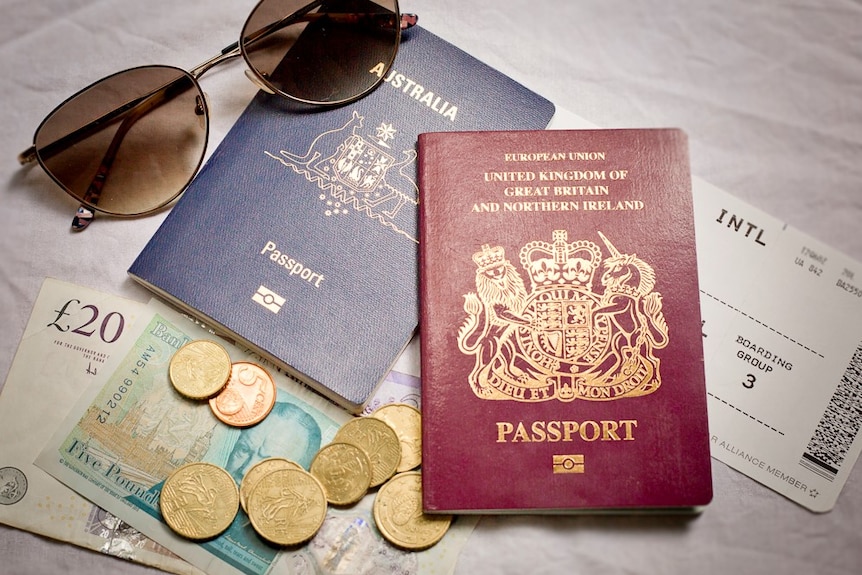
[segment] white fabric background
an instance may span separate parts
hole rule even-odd
[[[694,173],[861,261],[862,173],[862,3],[858,0],[761,0],[608,0],[554,1],[402,0],[402,11],[420,13],[420,24],[566,108],[602,127],[682,127],[689,135]],[[98,219],[85,233],[74,235],[68,229],[75,206],[37,167],[19,168],[15,156],[29,145],[38,122],[60,101],[96,79],[125,67],[163,62],[191,68],[234,41],[255,0],[37,0],[0,0],[0,231],[0,377],[4,380],[43,277],[52,276],[143,301],[150,295],[127,279],[126,269],[165,216],[131,220]],[[702,516],[689,520],[667,517],[491,517],[482,519],[458,562],[456,573],[801,573],[862,574],[862,465],[857,465],[832,513],[814,515],[713,459],[715,500]],[[0,525],[0,572],[12,574],[60,573],[141,574],[155,571]],[[256,91],[236,62],[207,73],[202,83],[210,101],[213,149]],[[781,296],[793,298],[792,287]]]

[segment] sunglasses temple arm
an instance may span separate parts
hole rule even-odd
[[[298,21],[298,18],[306,14],[321,4],[323,0],[316,0],[299,10],[272,24],[265,27],[246,38],[244,42],[249,43],[255,41],[289,25]],[[215,66],[225,61],[241,55],[240,42],[234,42],[221,50],[219,54],[200,64],[188,71],[195,79],[199,79],[202,75]]]
[[[305,7],[302,12],[296,12],[252,34],[246,39],[248,43],[258,40],[291,24],[299,22],[311,22],[327,14],[307,14],[308,11],[318,6],[321,2],[315,2]],[[221,50],[219,54],[193,68],[189,72],[196,80],[210,69],[223,62],[241,55],[240,42],[235,42]],[[415,14],[401,14],[400,23],[401,30],[406,30],[416,25],[419,17]]]
[[[137,118],[127,116],[116,132],[85,194],[83,200],[95,206],[98,202],[105,182],[122,141]],[[82,203],[73,218],[71,227],[73,231],[80,232],[87,228],[94,218],[96,214]]]
[[[173,95],[167,96],[171,91],[171,87],[181,79],[178,79],[122,105],[113,110],[56,140],[39,148],[38,155],[44,158],[49,158],[77,143],[104,129],[119,119],[125,114],[147,104],[153,98],[158,98],[158,103],[160,104],[171,99]],[[18,155],[18,162],[23,165],[37,160],[37,148],[32,146]],[[147,106],[147,111],[156,106]]]
[[[314,2],[305,7],[301,14],[299,11],[254,33],[247,39],[249,43],[260,39],[289,25],[299,22],[311,22],[327,14],[307,14],[308,11],[318,6],[321,2]],[[188,72],[197,80],[210,69],[223,62],[241,55],[240,42],[235,42],[221,50],[219,54],[196,66]],[[401,14],[400,29],[406,30],[416,25],[419,17],[414,14]],[[22,164],[35,160],[35,147],[19,155],[19,160]],[[33,155],[25,160],[21,159],[27,154]]]
[[[247,35],[246,37],[242,39],[243,43],[247,45],[257,41],[275,32],[295,23],[305,21],[312,21],[323,15],[317,14],[308,14],[313,10],[322,4],[323,0],[315,0],[291,14],[256,31]]]
[[[157,90],[139,100],[135,106],[128,110],[128,114],[124,117],[104,155],[99,167],[84,196],[83,201],[93,206],[97,205],[103,188],[123,140],[135,123],[153,109],[175,97],[171,89],[175,82],[172,83]],[[82,231],[87,228],[95,214],[83,204],[78,209],[72,221],[72,231]]]
[[[410,29],[418,23],[418,15],[411,13],[404,13],[406,14],[401,14],[400,27],[402,31]]]
[[[243,40],[245,44],[250,44],[259,40],[290,25],[303,22],[313,22],[322,18],[327,18],[349,22],[354,21],[361,16],[369,16],[369,14],[361,13],[309,13],[320,5],[323,1],[317,0],[278,21],[268,25],[255,32],[247,35]],[[415,14],[401,14],[399,24],[400,30],[406,30],[416,25],[419,17]],[[222,53],[237,48],[239,44],[234,44],[222,50]],[[370,14],[370,16],[382,16],[389,17],[384,14]]]

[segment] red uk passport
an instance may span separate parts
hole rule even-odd
[[[420,325],[423,423],[423,498],[427,513],[517,513],[699,510],[711,500],[712,490],[701,323],[687,136],[678,129],[622,129],[615,130],[422,133],[419,137]]]

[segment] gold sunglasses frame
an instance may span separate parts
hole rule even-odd
[[[152,65],[126,69],[100,79],[80,90],[62,102],[41,122],[34,135],[34,144],[17,156],[21,166],[38,162],[55,183],[80,203],[72,222],[72,231],[82,231],[88,227],[98,211],[117,217],[138,217],[154,213],[173,203],[186,189],[201,168],[209,137],[209,112],[199,80],[202,75],[221,63],[243,56],[249,66],[245,72],[246,76],[262,90],[270,94],[276,94],[299,103],[315,106],[338,106],[360,99],[378,87],[382,81],[382,77],[361,92],[336,101],[318,101],[301,98],[281,90],[252,65],[247,49],[252,44],[291,24],[312,22],[321,18],[339,18],[352,22],[360,18],[375,17],[374,14],[348,14],[316,13],[312,11],[323,4],[323,0],[315,0],[280,19],[250,34],[245,34],[239,40],[224,48],[215,56],[187,71],[173,66]],[[157,206],[137,213],[116,213],[100,208],[97,204],[100,193],[122,140],[137,120],[172,97],[174,92],[180,89],[177,83],[182,80],[190,80],[197,92],[195,114],[204,118],[205,129],[200,157],[186,184]],[[158,67],[176,70],[179,75],[175,80],[124,104],[51,143],[38,147],[35,142],[42,127],[55,113],[80,95],[115,76],[140,69]],[[120,119],[122,121],[109,146],[92,181],[82,199],[55,176],[43,161]],[[396,46],[389,61],[384,63],[387,71],[394,61],[401,32],[414,26],[419,18],[414,14],[401,14],[397,0],[391,0],[399,23],[396,29]],[[271,0],[260,0],[250,14],[242,29],[243,33],[261,5]]]

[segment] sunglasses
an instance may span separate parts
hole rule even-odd
[[[85,230],[97,212],[126,218],[151,214],[172,203],[187,188],[203,162],[209,131],[208,108],[198,80],[206,71],[225,61],[242,56],[248,66],[245,74],[263,90],[309,106],[334,106],[352,102],[368,94],[382,83],[397,54],[402,30],[413,27],[418,17],[399,13],[398,0],[261,0],[250,14],[242,30],[239,41],[223,49],[220,54],[188,71],[172,66],[155,65],[132,68],[101,79],[68,98],[42,121],[35,133],[32,146],[18,156],[22,165],[36,161],[59,186],[81,204],[72,222],[73,231]]]

